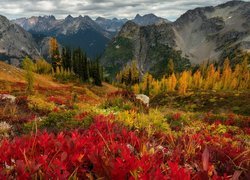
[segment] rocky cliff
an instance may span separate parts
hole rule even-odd
[[[2,16],[0,16],[0,60],[6,61],[13,64],[18,65],[19,65],[21,60],[25,57],[27,56],[32,58],[35,59],[40,57],[40,53],[39,52],[38,47],[31,34],[27,32],[21,27],[18,25],[11,23],[6,17]]]
[[[194,63],[200,63],[204,60],[210,59],[211,60],[222,60],[227,57],[234,59],[233,51],[241,51],[239,50],[248,51],[250,48],[250,28],[249,24],[250,14],[250,2],[236,1],[231,1],[224,4],[214,7],[197,8],[193,10],[189,10],[179,18],[173,23],[173,27],[175,34],[175,40],[177,48],[182,51],[182,55],[186,56]]]

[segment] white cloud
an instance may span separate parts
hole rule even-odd
[[[58,18],[63,18],[70,14],[74,16],[83,15],[88,15],[93,18],[100,16],[108,18],[118,17],[119,18],[133,18],[137,13],[142,14],[153,13],[159,16],[172,20],[174,20],[186,11],[197,7],[212,6],[220,4],[225,2],[228,0],[128,0],[124,1],[118,0],[0,0],[0,10],[1,14],[6,16],[11,19],[22,17],[27,17],[41,15],[54,15]]]

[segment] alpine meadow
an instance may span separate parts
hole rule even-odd
[[[0,179],[37,180],[49,179],[62,180],[66,179],[73,180],[83,179],[126,180],[250,180],[250,1],[232,0],[195,0],[151,0],[137,0],[125,2],[113,0],[50,0],[35,1],[29,0],[1,0],[0,5],[1,12],[0,19]]]

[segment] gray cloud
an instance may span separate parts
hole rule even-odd
[[[22,17],[26,17],[42,15],[54,15],[58,18],[63,18],[70,14],[73,16],[88,15],[93,18],[100,16],[108,18],[118,17],[119,18],[127,18],[131,19],[138,13],[142,15],[144,14],[153,13],[159,16],[166,18],[170,20],[174,20],[186,11],[198,7],[208,6],[212,6],[220,4],[225,2],[228,0],[161,0],[129,0],[125,1],[117,0],[0,0],[0,14],[7,16],[9,19],[13,19]]]

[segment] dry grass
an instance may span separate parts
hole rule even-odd
[[[56,92],[62,92],[55,89],[63,89],[63,93],[64,95],[73,93],[74,91],[79,97],[81,96],[85,96],[91,98],[88,100],[94,100],[92,101],[96,103],[97,101],[100,102],[106,97],[106,94],[108,94],[117,90],[117,88],[109,84],[105,83],[101,87],[83,84],[84,85],[75,85],[71,84],[73,83],[63,84],[53,81],[52,77],[48,75],[43,75],[35,74],[34,72],[35,82],[35,86],[38,87],[38,86],[52,91],[54,88]],[[10,65],[0,61],[0,91],[7,92],[11,93],[13,86],[15,89],[15,84],[18,83],[26,83],[25,78],[25,71],[19,68]]]
[[[0,61],[0,80],[10,82],[14,82],[12,83],[18,82],[25,83],[25,71],[16,67],[10,65]],[[52,81],[52,77],[51,76],[41,75],[35,74],[35,84],[36,86],[47,87],[61,87],[66,86]]]
[[[89,89],[95,94],[101,97],[103,97],[107,94],[114,92],[118,90],[119,89],[107,83],[103,82],[101,87],[97,86],[88,86],[88,90]]]

